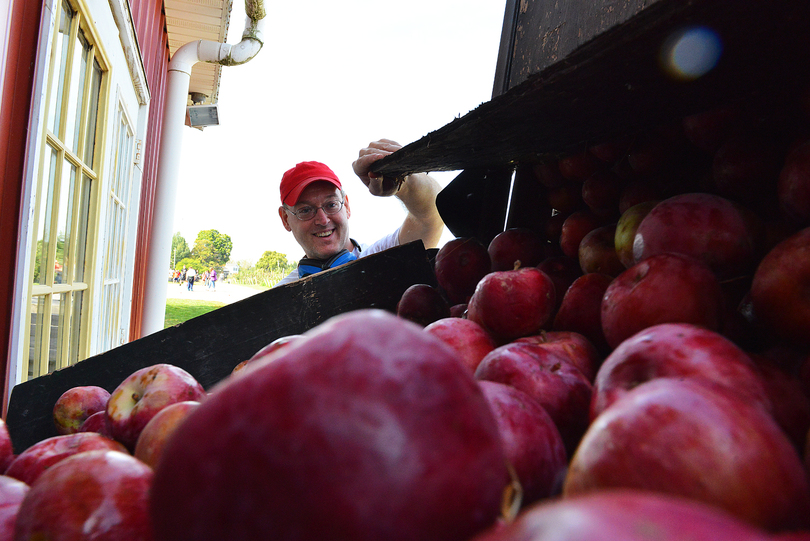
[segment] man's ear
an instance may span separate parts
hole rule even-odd
[[[279,210],[279,215],[281,220],[284,227],[287,231],[291,231],[291,228],[288,223],[289,217],[284,207],[280,205]]]
[[[350,218],[351,212],[348,195],[344,194],[344,206],[346,209],[347,214],[347,218]]]

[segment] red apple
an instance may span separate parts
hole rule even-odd
[[[577,182],[567,181],[560,186],[549,189],[546,196],[548,205],[560,215],[568,216],[575,211],[584,207],[584,202],[582,201],[581,184]]]
[[[438,284],[445,293],[450,304],[466,303],[474,291],[477,284],[491,269],[491,263],[487,247],[473,237],[459,237],[449,241],[440,248],[436,255],[434,268]]]
[[[579,246],[583,238],[591,231],[604,224],[604,219],[595,215],[591,210],[579,210],[570,214],[563,223],[560,238],[560,246],[564,254],[569,257],[577,259],[579,252]]]
[[[69,434],[78,432],[82,424],[90,415],[105,410],[110,394],[106,389],[96,386],[79,386],[66,390],[56,402],[53,411],[54,423],[59,434]]]
[[[97,412],[92,415],[85,420],[80,427],[79,432],[93,432],[98,433],[110,439],[114,439],[111,432],[108,419],[105,411]]]
[[[30,488],[26,483],[5,475],[0,475],[0,539],[7,540],[13,540],[15,526],[20,505]]]
[[[810,225],[810,139],[798,145],[788,156],[780,172],[777,188],[779,206],[784,216],[794,223],[802,227]]]
[[[232,374],[240,372],[250,364],[258,360],[262,360],[271,356],[276,356],[278,351],[292,344],[302,336],[299,334],[295,334],[291,335],[287,335],[277,338],[262,348],[251,357],[237,364],[232,371]]]
[[[601,273],[616,277],[627,268],[623,265],[619,258],[615,244],[617,227],[615,223],[595,228],[584,236],[580,244],[578,252],[578,259],[583,273]]]
[[[11,462],[15,459],[15,455],[10,435],[6,424],[4,420],[0,417],[0,473],[5,472]]]
[[[582,270],[580,266],[578,258],[564,255],[555,255],[546,258],[536,267],[549,276],[554,284],[555,292],[555,312],[561,303],[563,295],[574,281],[582,275]]]
[[[629,137],[619,137],[596,144],[589,147],[589,152],[600,161],[606,164],[613,164],[626,157],[632,141]]]
[[[563,491],[565,497],[614,488],[632,488],[655,491],[694,499],[720,508],[754,525],[772,530],[806,527],[810,521],[810,487],[798,453],[771,416],[758,405],[750,403],[724,389],[692,379],[659,378],[640,385],[612,404],[593,421],[571,460]]]
[[[479,380],[494,381],[512,386],[528,394],[538,401],[550,415],[561,434],[568,456],[572,454],[588,424],[588,411],[591,398],[591,384],[582,372],[563,355],[536,343],[514,342],[496,348],[483,358],[475,373],[475,377]]]
[[[689,142],[709,155],[713,155],[731,136],[739,113],[734,107],[723,107],[690,115],[682,119],[682,124],[685,137]]]
[[[271,363],[261,364],[246,377],[228,379],[181,424],[169,440],[155,472],[151,502],[156,541],[289,539],[320,541],[325,539],[463,541],[496,521],[506,476],[505,456],[497,425],[479,386],[451,348],[416,325],[384,311],[368,309],[336,316],[306,333],[307,338]]]
[[[149,490],[153,475],[152,469],[130,455],[119,451],[98,450],[80,453],[65,459],[48,470],[33,484],[20,505],[14,539],[38,539],[56,541],[87,539],[102,541],[151,541],[152,535],[148,511]]]
[[[717,508],[696,501],[653,492],[625,489],[610,490],[562,499],[546,500],[528,508],[512,523],[475,537],[470,541],[682,541],[686,540],[725,541],[773,541],[767,532],[751,525]]]
[[[626,269],[633,266],[636,262],[633,252],[633,246],[637,230],[641,222],[652,209],[658,204],[659,200],[651,200],[632,206],[623,212],[616,225],[614,240],[614,247],[619,260]]]
[[[810,397],[804,391],[801,380],[797,374],[782,367],[775,361],[761,354],[749,354],[759,370],[766,392],[773,406],[773,414],[774,418],[794,444],[798,451],[803,454],[805,449],[808,432],[810,428]]]
[[[440,339],[455,350],[458,354],[460,359],[473,373],[484,356],[494,349],[497,345],[491,335],[480,325],[472,320],[455,317],[449,317],[434,322],[425,327],[425,331]]]
[[[723,197],[763,210],[772,205],[775,199],[775,191],[762,188],[766,186],[773,186],[777,181],[782,157],[770,138],[760,134],[739,133],[729,138],[714,154],[712,165],[712,178],[716,193]]]
[[[570,331],[582,334],[588,339],[602,356],[607,355],[611,349],[605,338],[601,320],[601,308],[603,296],[614,277],[598,273],[591,273],[582,276],[573,282],[566,292],[554,319],[552,327],[553,331]]]
[[[450,306],[450,316],[458,318],[466,318],[467,307],[467,303],[461,303]]]
[[[498,343],[505,343],[519,337],[537,333],[550,319],[555,307],[555,289],[552,280],[543,272],[534,266],[515,270],[494,272],[487,275],[479,282],[469,302],[467,318],[479,324],[490,333]]]
[[[674,252],[692,256],[706,263],[721,279],[734,277],[745,273],[753,264],[756,251],[756,238],[750,222],[737,205],[724,198],[706,193],[688,193],[667,198],[651,209],[638,226],[633,244],[633,254],[636,262],[666,252]]]
[[[403,293],[395,308],[398,316],[418,324],[424,327],[440,319],[450,317],[450,306],[438,289],[426,284],[415,284],[408,287]]]
[[[661,189],[650,179],[638,179],[627,183],[624,187],[620,196],[618,208],[620,215],[624,213],[630,208],[638,204],[645,203],[651,201],[660,201],[661,197]]]
[[[567,468],[567,458],[560,433],[550,416],[538,402],[526,393],[508,385],[490,381],[478,381],[483,393],[493,411],[505,450],[507,460],[513,468],[522,488],[522,505],[526,505],[543,498],[558,494]]]
[[[5,471],[6,475],[32,485],[42,473],[64,459],[81,452],[93,450],[112,450],[127,452],[122,444],[94,432],[80,432],[80,433],[56,436],[39,441],[20,453]]]
[[[560,171],[556,161],[546,161],[532,166],[532,171],[539,182],[544,186],[548,188],[555,188],[561,186],[565,181],[565,180]]]
[[[591,407],[592,419],[634,388],[642,383],[659,378],[697,379],[713,383],[739,395],[746,403],[759,405],[764,411],[771,412],[773,408],[760,373],[750,356],[725,337],[707,329],[684,323],[669,323],[649,327],[623,341],[604,361],[597,374],[594,384]]]
[[[610,347],[615,348],[624,340],[643,329],[660,323],[679,322],[697,324],[716,331],[720,329],[722,309],[722,292],[717,278],[707,266],[695,258],[675,253],[663,253],[645,259],[625,271],[613,280],[606,290],[601,304],[601,318],[604,335]]]
[[[803,347],[810,345],[810,227],[796,233],[773,248],[760,262],[755,272],[751,289],[751,300],[755,319],[777,337]]]
[[[590,340],[580,333],[568,331],[544,331],[539,334],[516,339],[513,343],[531,343],[540,345],[542,349],[556,353],[566,358],[583,373],[586,378],[592,382],[595,376],[597,368],[601,362],[601,358],[598,352]]]
[[[106,410],[111,432],[114,438],[124,444],[128,449],[133,450],[141,430],[161,409],[173,403],[189,400],[202,401],[206,396],[206,392],[196,379],[183,369],[173,365],[161,363],[138,370],[126,378],[111,394]]]
[[[583,182],[601,168],[600,164],[589,151],[585,151],[563,157],[558,162],[558,167],[563,177],[574,181]]]
[[[618,212],[619,200],[623,189],[624,181],[619,178],[616,174],[610,171],[598,171],[585,180],[582,186],[582,198],[587,207],[595,214],[602,217],[615,220],[618,216]]]
[[[134,452],[134,456],[151,467],[155,468],[168,439],[184,419],[199,406],[201,402],[191,401],[184,401],[169,405],[161,410],[146,424],[137,441]]]
[[[496,235],[490,242],[487,248],[491,262],[491,271],[513,270],[517,261],[522,267],[537,266],[545,257],[545,240],[539,233],[527,228],[510,228]]]

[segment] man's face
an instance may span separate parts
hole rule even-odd
[[[307,221],[300,220],[282,205],[279,209],[279,214],[285,229],[292,232],[296,240],[303,249],[308,258],[319,259],[327,259],[345,248],[351,249],[348,222],[351,213],[347,196],[341,196],[340,191],[333,184],[326,182],[313,182],[304,189],[292,210],[298,210],[305,207],[322,207],[329,200],[340,200],[345,197],[343,208],[337,214],[328,215],[321,209],[317,209],[315,217]]]

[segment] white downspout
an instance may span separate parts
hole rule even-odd
[[[167,295],[169,262],[179,176],[181,147],[186,111],[191,71],[194,64],[201,61],[230,66],[246,63],[258,54],[263,44],[262,30],[265,16],[264,0],[246,0],[246,24],[241,43],[233,45],[202,40],[188,43],[179,48],[171,58],[168,69],[154,208],[151,224],[149,251],[145,279],[143,314],[141,337],[163,330]]]

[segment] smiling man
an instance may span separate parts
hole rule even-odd
[[[403,223],[394,231],[370,244],[363,244],[352,239],[349,232],[350,204],[341,182],[332,170],[323,163],[313,161],[301,162],[283,174],[280,186],[281,204],[278,213],[286,230],[291,232],[306,254],[296,269],[276,285],[283,285],[308,275],[399,245],[421,239],[427,248],[437,247],[444,225],[434,202],[441,186],[431,177],[424,173],[408,175],[399,187],[384,188],[383,179],[368,171],[374,162],[398,150],[402,146],[386,138],[370,144],[359,152],[359,158],[353,162],[353,170],[373,195],[385,197],[393,195],[402,201],[407,213]]]

